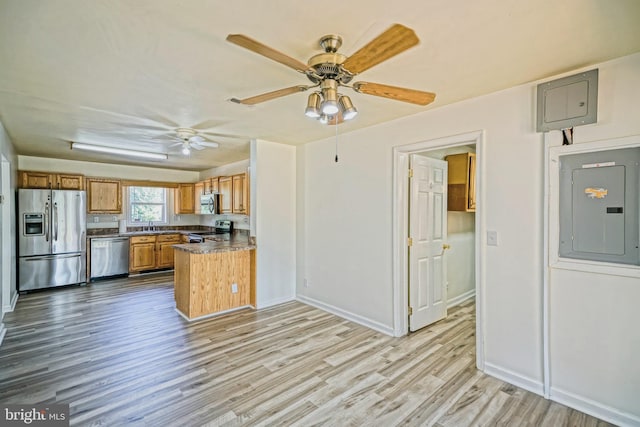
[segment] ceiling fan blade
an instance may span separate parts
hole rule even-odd
[[[218,143],[214,142],[205,141],[201,141],[197,143],[199,145],[205,147],[217,148],[219,145]]]
[[[205,140],[204,139],[202,136],[198,135],[195,135],[189,138],[189,142],[194,143],[199,143]]]
[[[257,41],[241,34],[229,34],[226,39],[228,41],[237,45],[245,48],[294,69],[299,72],[304,73],[308,70],[312,70],[308,65]]]
[[[197,143],[193,143],[188,146],[191,148],[197,150],[203,150],[206,148]]]
[[[364,46],[352,55],[342,64],[344,69],[353,74],[358,74],[418,44],[419,40],[417,36],[413,30],[400,24],[395,24]]]
[[[398,100],[399,101],[407,102],[419,105],[427,105],[434,101],[436,95],[434,93],[422,91],[399,87],[367,82],[357,82],[353,84],[353,88],[356,92],[371,95]]]
[[[177,143],[172,144],[168,147],[171,147],[183,145],[183,143],[181,142],[179,142]]]
[[[307,86],[299,85],[291,87],[277,90],[241,100],[236,98],[231,98],[230,101],[241,104],[248,105],[253,105],[288,95],[299,92],[307,91],[308,87]]]

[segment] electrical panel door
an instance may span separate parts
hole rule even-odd
[[[559,255],[562,257],[629,264],[640,264],[638,244],[640,239],[639,230],[639,179],[640,148],[634,148],[561,156],[559,215],[560,227],[560,240]]]

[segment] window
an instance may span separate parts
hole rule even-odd
[[[158,187],[129,187],[129,217],[128,219],[130,223],[140,222],[145,223],[151,222],[158,223],[166,223],[166,189]]]

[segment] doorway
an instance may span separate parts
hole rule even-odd
[[[408,239],[410,227],[410,190],[409,171],[412,155],[442,160],[451,154],[475,151],[476,157],[476,213],[449,212],[443,222],[452,233],[446,240],[455,242],[451,248],[457,252],[454,258],[449,252],[445,258],[452,258],[449,266],[442,271],[451,271],[453,276],[466,276],[467,280],[460,281],[460,277],[452,277],[448,280],[451,297],[446,297],[446,305],[450,307],[476,295],[476,366],[482,370],[484,366],[483,331],[483,297],[484,273],[483,238],[485,231],[483,208],[484,194],[483,189],[484,139],[483,130],[395,147],[393,155],[393,290],[394,336],[402,336],[407,334],[410,326],[409,299],[410,268],[411,258]]]

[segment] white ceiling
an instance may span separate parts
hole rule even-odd
[[[296,0],[247,1],[185,0],[0,0],[0,117],[19,154],[195,170],[205,169],[247,158],[250,137],[298,145],[332,135],[335,130],[303,116],[307,93],[300,93],[249,107],[228,102],[229,97],[243,98],[286,87],[309,84],[304,75],[224,40],[229,33],[243,33],[303,62],[320,50],[317,42],[324,34],[337,33],[345,39],[340,52],[349,55],[397,21],[415,30],[422,43],[362,74],[361,80],[436,92],[436,101],[427,108],[355,93],[349,93],[360,114],[354,121],[339,125],[341,134],[353,130],[640,51],[640,1],[634,0],[477,0],[435,0],[312,2]],[[221,144],[219,148],[200,151],[189,158],[172,151],[168,161],[137,161],[116,156],[92,154],[69,149],[69,141],[97,143],[166,153],[172,142],[166,132],[178,126],[195,127],[214,133],[206,137]]]

